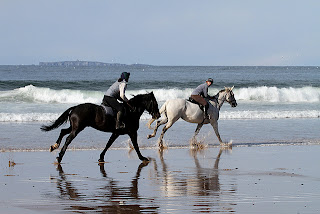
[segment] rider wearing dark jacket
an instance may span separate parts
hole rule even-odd
[[[113,109],[117,111],[116,129],[124,128],[125,126],[122,121],[122,118],[124,110],[124,106],[117,100],[119,100],[126,103],[128,102],[128,100],[125,95],[125,92],[130,75],[130,73],[128,72],[123,72],[118,80],[112,85],[109,88],[104,96],[102,103],[104,105],[112,107]]]
[[[200,104],[204,107],[204,119],[208,119],[208,111],[209,105],[207,101],[203,98],[211,97],[208,94],[208,87],[212,86],[213,80],[212,78],[209,78],[206,82],[200,85],[192,92],[191,97],[193,100]]]

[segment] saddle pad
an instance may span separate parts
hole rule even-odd
[[[115,116],[115,114],[112,108],[108,106],[103,105],[99,105],[105,110],[105,114],[108,115]]]
[[[190,97],[190,98],[186,100],[192,103],[197,104],[202,111],[203,111],[203,106],[195,101],[195,100]]]

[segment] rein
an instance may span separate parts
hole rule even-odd
[[[215,99],[218,106],[219,111],[221,107],[224,102],[224,100],[220,98],[219,99],[220,95],[219,97],[220,93],[225,92],[225,89],[222,90],[220,90],[214,97],[214,101]]]
[[[134,96],[131,100],[130,98],[129,102],[134,108],[135,106],[135,111],[133,112],[136,112],[138,108],[144,108],[144,110],[151,110],[151,113],[156,113],[156,109],[154,108],[154,104],[152,100],[151,98],[150,100],[150,96],[151,95],[147,94],[140,95],[142,94]]]
[[[219,111],[222,106],[225,100],[226,101],[230,104],[235,100],[233,97],[234,100],[228,101],[224,95],[223,97],[224,99],[219,98],[220,96],[219,97],[220,93],[224,93],[223,92],[229,93],[225,91],[227,90],[225,89],[224,89],[220,91],[214,96],[214,100],[216,100],[218,107]],[[228,92],[231,93],[232,91]],[[235,95],[230,94],[233,96]]]

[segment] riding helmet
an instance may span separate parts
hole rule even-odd
[[[124,72],[121,74],[121,78],[127,81],[128,81],[130,74],[129,72]]]
[[[208,78],[207,81],[213,83],[213,79],[212,78]]]

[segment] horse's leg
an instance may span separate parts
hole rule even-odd
[[[137,141],[137,132],[131,132],[133,133],[129,133],[129,135],[130,137],[135,150],[138,156],[141,161],[149,161],[146,157],[142,156],[141,151],[140,153],[139,147]]]
[[[156,123],[156,125],[153,133],[152,134],[147,136],[148,139],[156,136],[157,131],[159,127],[160,126],[167,123],[168,122],[168,118],[166,117],[160,121],[158,120]]]
[[[220,145],[224,144],[221,139],[218,129],[218,122],[215,120],[211,120],[210,122],[213,127],[213,128],[218,139],[220,143]]]
[[[101,152],[100,157],[101,158],[97,161],[101,162],[104,162],[104,157],[106,152],[113,143],[119,136],[119,134],[113,133],[109,139],[108,143],[106,145],[105,149]]]
[[[61,143],[62,139],[65,135],[70,133],[72,129],[71,126],[67,129],[62,129],[60,133],[59,137],[56,142],[55,144],[50,146],[50,152],[54,151],[55,149],[59,148],[59,147]]]
[[[159,147],[162,148],[163,146],[163,138],[166,131],[181,117],[178,117],[174,118],[175,119],[169,121],[165,126],[163,129],[158,142]]]
[[[203,123],[199,123],[201,124],[198,124],[193,137],[193,138],[197,137],[195,136],[198,135],[198,132],[199,134],[201,127],[202,129]]]
[[[57,158],[58,163],[60,163],[65,153],[68,146],[76,136],[78,134],[74,131],[73,130],[67,138],[65,143],[60,152],[58,157]]]
[[[196,145],[197,143],[196,137],[200,131],[201,127],[202,129],[203,123],[199,123],[197,126],[197,127],[193,136],[190,142],[191,142],[192,145]]]
[[[57,158],[58,163],[60,163],[65,153],[67,148],[72,141],[77,135],[80,132],[85,128],[85,126],[81,126],[80,123],[79,118],[76,116],[72,117],[71,115],[70,120],[70,124],[72,128],[72,130],[71,132],[67,138],[65,143],[60,152],[58,157]]]

